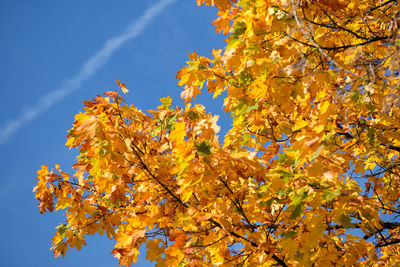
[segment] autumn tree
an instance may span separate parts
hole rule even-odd
[[[88,235],[103,234],[116,242],[112,252],[122,265],[130,265],[135,262],[141,246],[147,247],[146,258],[160,266],[244,265],[249,266],[353,266],[366,265],[393,266],[400,263],[400,159],[400,96],[399,89],[400,13],[398,2],[393,0],[197,0],[197,4],[215,5],[219,10],[214,24],[217,31],[227,36],[225,49],[212,50],[212,59],[190,54],[188,63],[177,74],[185,103],[184,107],[174,107],[169,97],[162,98],[160,106],[145,113],[133,106],[128,106],[115,90],[85,102],[84,112],[77,114],[66,145],[80,151],[71,176],[57,166],[51,171],[44,165],[38,172],[38,183],[34,190],[39,201],[40,212],[63,210],[67,221],[60,225],[53,239],[53,250],[56,256],[63,255],[70,247],[80,249]],[[232,115],[232,126],[220,143],[218,137],[217,117],[207,113],[205,107],[196,103],[196,96],[204,90],[217,96],[224,92],[224,111]],[[122,91],[127,92],[125,85],[117,81]]]

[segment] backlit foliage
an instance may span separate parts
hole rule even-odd
[[[34,190],[39,201],[40,212],[63,210],[67,221],[60,225],[53,239],[53,250],[56,256],[63,255],[70,247],[80,249],[88,235],[99,233],[115,240],[113,253],[121,265],[130,265],[135,262],[141,246],[147,247],[146,258],[160,266],[212,266],[216,265],[279,266],[353,266],[366,265],[393,266],[400,263],[400,161],[400,99],[399,88],[400,10],[396,0],[197,0],[197,4],[215,5],[219,10],[215,23],[216,31],[226,35],[226,48],[212,51],[212,58],[198,56],[196,52],[189,55],[189,62],[178,73],[179,85],[183,87],[184,108],[172,107],[170,97],[162,98],[160,107],[147,113],[127,104],[114,90],[85,103],[84,112],[77,114],[66,145],[80,151],[71,176],[57,166],[51,171],[44,165],[38,172],[38,183]],[[218,140],[218,117],[207,113],[204,106],[196,104],[196,96],[205,91],[217,96],[224,92],[224,111],[231,115],[233,123],[225,137]],[[125,85],[117,81],[123,92],[127,91]]]

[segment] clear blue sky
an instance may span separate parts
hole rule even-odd
[[[11,125],[44,107],[39,101],[45,104],[50,94],[78,75],[83,65],[100,50],[108,40],[120,35],[150,7],[158,4],[159,0],[120,0],[116,1],[96,0],[36,0],[0,0],[0,30],[1,34],[0,67],[0,86],[2,94],[2,104],[0,108],[0,150],[2,174],[0,178],[0,252],[0,266],[117,266],[117,260],[110,254],[113,244],[104,237],[95,236],[87,239],[88,245],[78,252],[74,250],[68,251],[66,257],[54,259],[50,249],[55,226],[64,221],[60,213],[40,215],[32,190],[36,182],[35,173],[42,163],[51,166],[58,162],[65,170],[69,170],[77,153],[65,148],[66,131],[71,128],[74,116],[82,107],[82,101],[108,90],[116,89],[115,78],[119,78],[131,91],[126,97],[127,102],[144,110],[153,109],[159,104],[159,98],[170,94],[175,104],[183,105],[179,97],[182,88],[177,88],[176,72],[187,62],[187,53],[196,50],[200,55],[209,56],[212,48],[224,48],[224,36],[216,34],[211,23],[216,15],[216,9],[208,7],[197,7],[194,0],[177,0],[168,6],[150,22],[140,35],[122,44],[94,74],[83,79],[79,88],[56,101],[47,109],[32,120],[24,119],[8,134]],[[221,99],[214,100],[209,96],[202,96],[198,102],[208,105],[207,111],[220,114],[222,108]],[[223,115],[220,123],[225,131],[229,122],[228,115]],[[151,266],[141,254],[137,266]]]

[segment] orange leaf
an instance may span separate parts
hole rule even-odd
[[[130,91],[126,88],[126,84],[120,82],[118,81],[120,80],[116,79],[117,84],[119,85],[121,89],[124,94],[128,93]]]

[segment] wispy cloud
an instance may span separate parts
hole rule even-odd
[[[96,73],[100,68],[104,66],[116,50],[120,48],[124,43],[140,35],[150,22],[166,8],[170,4],[177,0],[160,0],[160,1],[146,10],[143,15],[129,25],[123,33],[106,41],[103,47],[85,62],[77,74],[73,77],[65,81],[61,86],[45,95],[44,95],[37,101],[35,105],[31,107],[24,112],[17,118],[6,123],[4,127],[0,128],[0,145],[4,143],[11,135],[36,118],[65,97],[81,87],[81,85]]]

